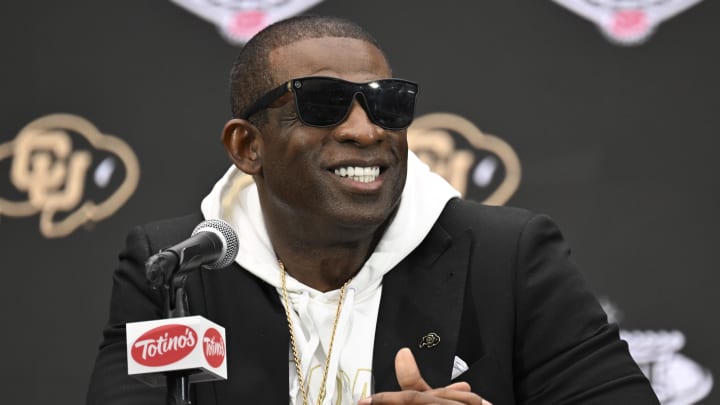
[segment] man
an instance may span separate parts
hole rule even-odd
[[[206,218],[223,218],[238,232],[241,248],[235,263],[220,271],[191,273],[186,280],[190,313],[204,316],[227,328],[228,381],[193,385],[195,404],[490,404],[657,404],[653,391],[580,277],[557,227],[546,217],[517,209],[484,206],[458,199],[458,193],[407,150],[406,130],[412,120],[417,84],[394,78],[385,55],[367,32],[349,21],[324,17],[297,17],[268,27],[244,46],[233,67],[231,92],[234,118],[225,125],[221,138],[234,164],[201,204],[202,214],[153,223],[133,230],[115,275],[110,315],[88,393],[88,404],[163,403],[164,390],[147,388],[126,375],[124,324],[161,317],[161,296],[147,286],[143,264],[150,255],[188,237],[196,224]],[[241,181],[249,174],[255,182]]]

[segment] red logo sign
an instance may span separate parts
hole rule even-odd
[[[165,325],[149,330],[137,339],[133,344],[131,350],[132,358],[138,363],[145,366],[155,367],[169,365],[182,359],[192,352],[198,341],[196,332],[191,328],[185,325],[174,324],[172,325]]]
[[[594,22],[612,41],[622,45],[636,45],[645,42],[655,30],[658,25],[688,8],[703,0],[564,0],[553,0],[561,5]]]
[[[210,327],[205,333],[203,338],[204,354],[209,365],[216,368],[222,364],[225,358],[225,345],[222,337],[218,330]]]
[[[216,24],[223,36],[232,43],[239,45],[244,44],[261,29],[272,23],[298,14],[320,2],[322,0],[255,0],[251,1],[229,0],[170,0],[173,2],[206,20]]]

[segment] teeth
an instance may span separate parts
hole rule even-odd
[[[334,171],[335,174],[341,177],[348,177],[355,181],[360,182],[366,183],[374,181],[380,174],[380,170],[379,166],[366,167],[352,166],[337,168]]]

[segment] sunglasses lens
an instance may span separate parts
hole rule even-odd
[[[333,79],[321,78],[312,78],[295,82],[295,91],[298,114],[303,122],[309,125],[318,126],[329,126],[337,124],[344,119],[352,102],[353,94],[352,90],[344,83]]]
[[[412,121],[414,114],[415,99],[417,92],[417,86],[412,83],[396,80],[383,80],[370,83],[364,92],[366,98],[370,116],[373,121],[384,128],[393,129],[399,129],[408,127]]]
[[[370,119],[378,125],[387,129],[400,129],[408,127],[413,120],[415,99],[417,91],[417,84],[405,81],[392,79],[380,80],[361,85],[332,78],[306,78],[297,80],[293,83],[298,113],[301,119],[305,124],[320,127],[337,125],[346,117],[356,94],[361,93]]]

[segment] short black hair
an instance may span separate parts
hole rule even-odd
[[[232,66],[230,78],[230,99],[233,118],[237,118],[256,100],[266,92],[280,84],[273,76],[272,67],[269,62],[269,54],[274,49],[291,44],[304,39],[329,37],[359,39],[374,45],[385,56],[377,41],[368,31],[351,21],[337,17],[309,15],[302,15],[279,21],[267,27],[255,35],[246,43],[237,56]],[[265,121],[264,111],[249,118],[256,125]]]

